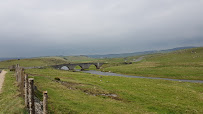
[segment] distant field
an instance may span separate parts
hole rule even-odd
[[[158,77],[168,78],[181,79],[203,80],[203,49],[202,47],[200,48],[196,48],[181,50],[169,53],[161,54],[146,55],[144,59],[140,62],[128,65],[125,65],[119,64],[115,66],[114,64],[109,64],[108,66],[104,66],[102,70],[105,71],[109,71],[117,73],[133,75],[141,76]],[[133,57],[129,58],[127,59],[132,59]]]
[[[84,56],[67,56],[63,57],[60,57],[72,63],[80,63],[81,62],[86,63],[90,62],[97,61],[97,59],[91,58]]]
[[[44,66],[51,65],[60,64],[67,63],[67,61],[66,61],[61,58],[34,58],[32,59],[27,59],[13,60],[1,61],[0,64],[0,68],[7,68],[12,65],[21,64],[19,65],[25,67],[40,66]]]
[[[60,64],[71,63],[81,63],[98,62],[104,62],[104,60],[89,58],[85,56],[65,56],[63,57],[43,57],[35,58],[25,59],[21,59],[17,60],[17,59],[12,60],[0,61],[0,68],[7,68],[12,65],[20,64],[20,66],[28,67],[39,66],[44,66]]]
[[[122,74],[141,76],[156,77],[170,78],[179,79],[203,80],[203,48],[194,48],[190,49],[186,49],[168,53],[156,54],[148,55],[144,55],[143,54],[144,58],[142,61],[135,63],[133,61],[142,56],[136,56],[121,58],[111,58],[99,59],[89,58],[85,56],[72,56],[50,57],[46,57],[29,59],[13,60],[9,60],[0,62],[0,68],[7,68],[12,65],[16,64],[20,64],[20,65],[25,67],[36,66],[45,66],[58,64],[71,63],[81,63],[96,62],[100,62],[107,63],[102,66],[102,67],[101,71],[105,71],[109,72],[109,71]],[[94,69],[95,71],[95,66],[91,66],[90,69]],[[125,64],[125,62],[128,63],[133,62],[133,64]],[[80,67],[76,67],[76,69],[80,69]]]
[[[30,77],[34,77],[36,84],[40,93],[45,90],[47,90],[49,95],[48,104],[48,108],[51,113],[55,113],[59,114],[66,113],[104,113],[102,114],[111,113],[121,113],[119,114],[128,113],[161,113],[159,114],[168,113],[189,113],[187,114],[196,113],[203,114],[203,101],[202,97],[203,91],[203,84],[188,83],[168,81],[161,80],[141,79],[127,78],[123,77],[103,76],[93,75],[85,73],[65,71],[52,69],[31,69],[26,71]],[[61,81],[54,80],[55,77],[60,78]],[[42,97],[40,94],[38,97]]]

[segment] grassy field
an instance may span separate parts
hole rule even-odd
[[[55,113],[59,114],[66,113],[104,113],[102,114],[111,113],[116,113],[122,114],[133,113],[161,113],[159,114],[168,113],[189,113],[187,114],[195,113],[199,114],[203,113],[203,84],[188,83],[168,81],[160,80],[140,79],[120,77],[106,76],[102,76],[95,75],[79,72],[72,72],[52,69],[34,69],[26,70],[30,77],[34,77],[35,81],[35,84],[40,92],[47,90],[49,95],[48,104],[48,108],[51,113]],[[61,79],[59,81],[55,80],[56,77]]]
[[[107,65],[103,66],[102,72],[103,71],[109,71],[117,73],[132,75],[140,76],[157,77],[180,79],[182,79],[203,80],[203,48],[201,47],[202,48],[197,48],[182,50],[177,51],[169,53],[160,54],[146,55],[144,59],[140,62],[128,65],[120,64],[115,65],[115,63],[111,63]],[[131,59],[135,57],[130,57],[127,59]],[[121,60],[120,63],[122,62]]]
[[[99,76],[86,73],[58,70],[50,68],[44,69],[31,69],[24,71],[30,75],[28,76],[34,78],[38,91],[35,91],[36,95],[42,100],[42,91],[47,90],[49,95],[48,104],[48,109],[51,114],[82,113],[101,113],[105,114],[120,113],[118,114],[137,113],[186,113],[190,114],[192,113],[203,114],[203,84],[178,82],[162,80],[142,79],[108,76]],[[124,74],[145,76],[170,78],[203,80],[202,76],[203,72],[203,48],[196,48],[192,49],[183,50],[162,54],[144,55],[145,57],[141,62],[130,64],[126,64],[123,62],[132,62],[141,56],[136,56],[123,58],[97,59],[88,58],[83,56],[75,57],[48,57],[17,60],[11,60],[0,62],[0,68],[4,68],[14,64],[19,64],[24,67],[37,66],[43,66],[56,64],[86,62],[105,62],[101,70],[114,72]],[[3,89],[4,93],[0,94],[0,113],[26,113],[23,109],[23,99],[19,97],[19,95],[12,72],[9,72],[6,77]],[[93,65],[89,69],[97,69]],[[78,65],[75,69],[81,69]]]
[[[13,72],[8,72],[5,77],[5,79],[4,84],[2,89],[3,89],[2,93],[0,95],[0,114],[26,114],[26,113],[25,109],[24,111],[23,98],[19,97],[19,94],[17,84],[15,82],[15,77],[13,76]]]
[[[25,59],[15,60],[11,60],[1,61],[0,64],[0,68],[7,68],[12,65],[20,64],[20,66],[28,67],[39,66],[44,66],[60,64],[75,63],[83,63],[100,62],[105,62],[105,60],[103,59],[98,59],[90,58],[83,56],[66,56],[62,57],[45,57],[33,58]]]
[[[20,64],[20,66],[26,67],[41,66],[53,65],[58,64],[68,63],[69,62],[61,58],[49,57],[50,58],[46,57],[48,58],[33,58],[29,59],[13,60],[1,61],[0,64],[0,68],[7,68],[12,65]]]
[[[70,62],[71,63],[82,63],[80,62],[85,63],[92,62],[96,62],[98,59],[91,58],[84,56],[67,56],[63,57],[60,57]]]

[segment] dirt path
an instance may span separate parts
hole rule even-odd
[[[138,62],[144,59],[145,56],[142,56],[137,59],[132,62]]]
[[[0,74],[0,94],[1,92],[1,91],[3,84],[5,76],[5,75],[7,72],[3,70],[2,71]]]

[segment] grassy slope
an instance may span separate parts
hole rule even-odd
[[[84,63],[93,62],[97,61],[97,59],[91,58],[84,56],[68,56],[64,57],[61,57],[64,59],[72,63],[82,63],[80,62]]]
[[[93,75],[85,73],[63,71],[51,69],[31,69],[25,71],[28,73],[34,75],[35,83],[40,91],[48,90],[49,99],[48,100],[48,108],[51,113],[103,113],[142,113],[190,113],[203,113],[203,84],[187,83],[168,81],[161,80],[139,79],[119,77],[107,76],[102,76],[102,78],[97,75]],[[98,93],[110,93],[117,94],[118,98],[114,99],[107,97],[90,95]],[[54,80],[55,77],[59,77],[62,81],[68,83],[65,85]]]
[[[17,84],[15,83],[15,79],[12,72],[8,72],[6,75],[3,87],[2,90],[3,88],[3,93],[0,94],[0,114],[21,114],[25,113],[23,102],[23,99],[17,95],[19,95]]]
[[[122,65],[120,64],[117,66],[112,65],[108,66],[103,66],[106,67],[102,70],[106,71],[110,71],[118,73],[134,75],[142,76],[159,77],[167,78],[184,79],[203,80],[203,48],[192,48],[194,49],[189,49],[176,51],[171,53],[161,54],[148,55],[143,61],[135,64],[127,65]]]
[[[19,64],[20,64],[20,66],[28,67],[37,66],[42,66],[53,65],[57,64],[72,63],[80,63],[97,62],[103,62],[106,60],[102,60],[91,58],[90,58],[83,56],[68,56],[66,57],[47,57],[33,58],[29,59],[13,60],[1,61],[0,64],[0,68],[7,68],[12,65]]]
[[[51,69],[31,69],[25,71],[28,73],[35,74],[35,83],[40,91],[48,90],[49,98],[49,104],[48,106],[51,113],[122,113],[203,113],[203,95],[203,84],[184,83],[160,80],[140,79],[136,79],[120,77],[113,77],[103,76],[101,79],[100,76],[83,73],[62,71]],[[197,68],[202,69],[202,48],[184,51],[179,51],[167,54],[159,54],[147,56],[145,60],[136,64],[130,65],[125,65],[121,64],[125,60],[129,61],[138,57],[103,59],[98,61],[110,63],[103,65],[104,69],[108,71],[110,69],[116,72],[136,75],[137,72],[142,75],[149,76],[160,76],[174,78],[193,79],[199,77],[191,75],[187,77],[183,76],[179,77],[180,73],[190,74],[203,74]],[[24,66],[41,66],[69,62],[59,57],[49,57],[47,58],[25,59],[26,60],[12,61],[0,62],[1,67],[19,63]],[[11,99],[7,93],[4,97],[3,93],[0,97],[0,109],[6,105],[10,105],[5,102],[5,99]],[[90,95],[93,94],[100,94],[103,93],[110,93],[117,94],[118,98],[114,99],[107,97]],[[53,81],[55,77],[59,77],[63,81],[67,83],[66,85]],[[75,62],[84,62],[85,57],[82,61],[78,58],[72,61]],[[19,110],[20,105],[13,109],[11,110]],[[12,84],[7,86],[12,89]],[[197,55],[191,56],[191,52]],[[197,58],[194,61],[191,57]],[[20,109],[20,114],[24,111]],[[170,76],[173,72],[174,77]],[[126,71],[121,72],[123,68]],[[10,104],[15,106],[14,102]],[[166,69],[169,73],[167,76]],[[92,62],[96,60],[88,60]],[[193,68],[193,72],[191,72],[191,68]],[[7,95],[10,98],[6,98]]]
[[[50,65],[59,64],[68,63],[67,61],[61,58],[50,57],[48,58],[37,58],[29,59],[13,60],[9,60],[0,62],[0,68],[7,68],[12,65],[19,64],[20,64],[20,66],[28,67],[37,66],[43,66]]]

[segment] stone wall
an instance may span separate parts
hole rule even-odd
[[[15,74],[16,80],[18,84],[19,88],[21,94],[20,94],[25,100],[25,106],[27,110],[29,113],[30,114],[47,114],[48,112],[46,106],[47,108],[47,91],[45,91],[41,94],[43,94],[43,101],[40,101],[39,98],[38,99],[36,95],[35,97],[35,92],[34,94],[36,88],[37,88],[34,84],[34,79],[32,78],[28,78],[28,74],[25,74],[24,69],[25,68],[18,66],[20,65],[16,65],[15,68]],[[12,66],[9,68],[13,68],[13,66]]]

